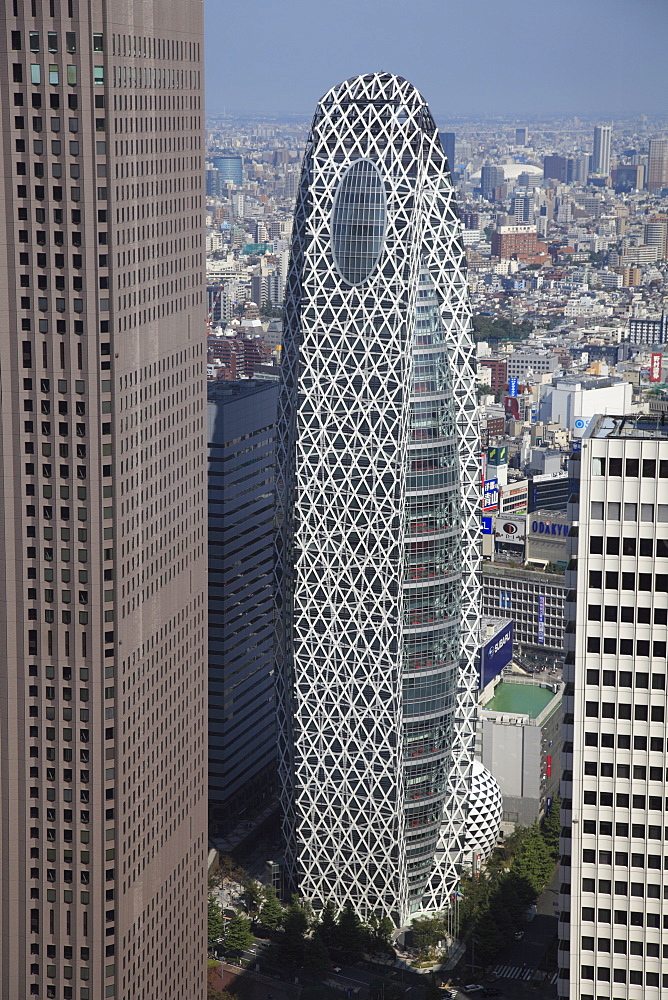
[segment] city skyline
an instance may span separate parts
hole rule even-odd
[[[435,120],[440,123],[451,108],[465,114],[506,114],[563,113],[601,116],[663,113],[666,78],[663,44],[668,26],[668,10],[662,0],[641,0],[632,7],[618,0],[584,6],[576,0],[564,0],[555,21],[553,6],[546,1],[513,0],[499,9],[477,0],[463,7],[442,5],[431,0],[371,0],[364,4],[338,0],[336,18],[323,0],[291,0],[280,6],[265,0],[251,7],[238,2],[224,6],[209,0],[205,8],[207,48],[207,112],[220,113],[225,109],[236,114],[297,114],[308,118],[311,108],[334,79],[349,78],[361,72],[386,71],[412,79],[430,103]],[[249,69],[249,43],[255,49],[262,57]],[[219,38],[234,39],[221,52]],[[621,72],[610,73],[612,64]]]

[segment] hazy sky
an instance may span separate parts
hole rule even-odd
[[[668,0],[206,0],[207,109],[211,112],[311,115],[320,96],[340,80],[365,72],[386,70],[406,77],[422,91],[438,121],[450,116],[496,114],[523,116],[560,113],[619,117],[668,111]]]

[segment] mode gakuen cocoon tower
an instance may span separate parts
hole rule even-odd
[[[350,900],[360,915],[387,915],[402,925],[414,914],[448,908],[463,854],[475,730],[477,624],[479,613],[479,439],[464,252],[448,166],[430,110],[417,90],[401,77],[378,73],[353,78],[332,89],[318,105],[307,142],[297,200],[288,280],[278,424],[278,581],[277,638],[281,784],[288,882],[318,908],[331,898],[339,906]]]

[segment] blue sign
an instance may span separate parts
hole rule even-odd
[[[515,398],[518,394],[518,378],[516,377],[509,378],[508,391],[508,395]]]
[[[538,644],[545,644],[545,595],[539,595],[538,602]]]
[[[482,516],[482,534],[486,534],[489,535],[493,534],[493,518],[490,516]]]
[[[533,533],[542,534],[559,537],[568,537],[570,528],[569,524],[548,522],[533,520],[531,523],[531,530]]]
[[[485,481],[483,488],[483,511],[492,511],[498,509],[499,501],[499,493],[498,478]]]
[[[512,659],[513,649],[514,621],[510,620],[507,625],[482,647],[481,664],[481,684],[483,688],[508,665]]]
[[[499,597],[499,607],[503,609],[510,609],[512,605],[511,598],[511,593],[507,592],[501,591]]]

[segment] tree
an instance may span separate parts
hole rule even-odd
[[[348,901],[340,912],[337,923],[337,944],[341,951],[352,961],[357,960],[363,952],[365,935],[361,922],[353,908],[352,903]]]
[[[224,940],[224,945],[227,952],[233,955],[238,955],[252,944],[254,940],[249,920],[241,915],[237,913],[229,922],[225,931]]]
[[[236,1000],[228,990],[219,990],[209,984],[207,990],[207,1000]]]
[[[305,946],[304,939],[308,926],[308,917],[304,908],[298,903],[293,901],[286,911],[283,920],[283,933],[279,947],[280,958],[289,966],[301,966],[304,960],[304,954]]]
[[[222,878],[232,878],[238,881],[242,880],[245,874],[243,868],[238,867],[233,858],[229,855],[226,854],[219,857],[219,866],[218,871]]]
[[[244,893],[244,900],[247,912],[253,921],[258,916],[264,897],[262,886],[255,880],[250,878],[246,878],[243,883]]]
[[[223,937],[224,925],[223,919],[220,907],[213,897],[209,897],[208,902],[208,943],[210,948]]]
[[[518,877],[524,880],[534,891],[536,896],[541,892],[552,876],[555,863],[537,825],[535,823],[530,829],[527,837],[520,850],[512,861],[511,871]]]
[[[442,919],[437,916],[433,917],[420,920],[415,920],[412,925],[413,937],[414,944],[419,953],[426,954],[440,942],[445,936],[445,931]]]
[[[541,830],[541,834],[553,860],[556,864],[559,858],[560,818],[560,811],[561,801],[558,795],[552,802],[549,813],[543,819]]]
[[[337,929],[336,906],[332,900],[328,900],[320,916],[319,933],[324,944],[328,947],[332,947],[336,945],[337,939]]]
[[[314,976],[319,977],[323,975],[329,971],[331,964],[329,952],[327,948],[324,944],[317,930],[311,938],[306,940],[304,947],[304,969]]]
[[[395,928],[391,919],[387,917],[378,918],[374,913],[369,920],[369,946],[372,951],[393,954],[392,942],[392,938]]]
[[[270,932],[276,931],[281,925],[283,921],[283,909],[277,896],[276,890],[270,886],[264,888],[264,901],[260,912],[259,921],[262,928]]]

